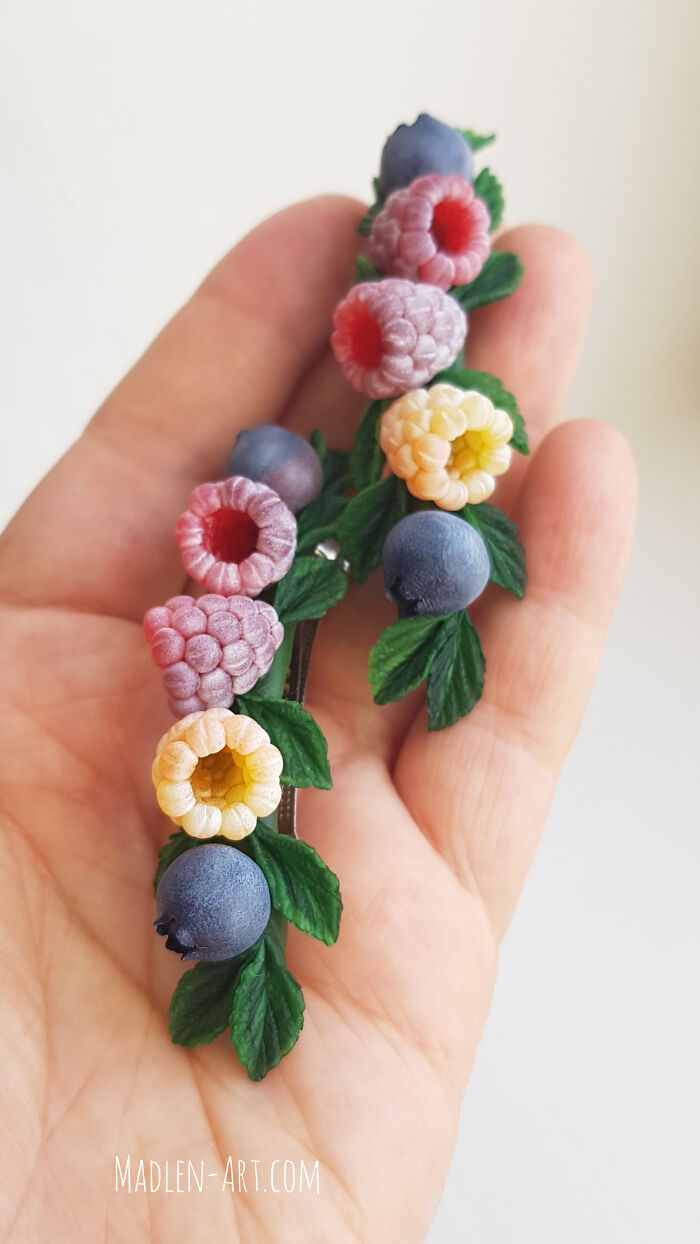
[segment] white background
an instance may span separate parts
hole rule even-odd
[[[637,452],[642,478],[642,514],[631,571],[584,727],[565,772],[535,868],[506,945],[494,1007],[465,1104],[459,1143],[430,1244],[689,1243],[700,1238],[698,1187],[700,1094],[698,969],[700,882],[697,787],[699,341],[698,8],[689,0],[488,1],[353,0],[349,3],[146,0],[3,0],[0,48],[2,115],[0,394],[2,421],[0,515],[4,520],[80,429],[98,402],[219,255],[264,214],[298,197],[331,188],[365,197],[383,137],[424,109],[448,121],[501,135],[492,161],[507,183],[510,221],[538,218],[568,228],[586,245],[594,263],[598,295],[586,353],[568,413],[609,418],[626,432]]]

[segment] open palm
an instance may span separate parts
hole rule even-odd
[[[299,829],[340,877],[345,907],[339,943],[330,949],[290,930],[287,961],[306,992],[303,1036],[288,1058],[260,1084],[249,1083],[227,1038],[191,1051],[170,1044],[165,1011],[182,967],[153,932],[155,854],[171,829],[155,804],[149,768],[157,739],[170,723],[162,686],[139,627],[144,610],[183,588],[172,528],[192,486],[220,475],[238,429],[278,418],[305,433],[319,426],[333,446],[349,445],[360,410],[327,350],[331,311],[350,282],[360,206],[331,197],[290,209],[261,226],[219,265],[20,511],[0,542],[2,626],[2,812],[1,997],[2,1232],[7,1241],[251,1240],[401,1242],[423,1239],[447,1172],[461,1097],[489,1007],[498,950],[540,834],[554,783],[584,706],[626,561],[634,510],[634,471],[626,444],[603,423],[572,423],[556,429],[579,350],[589,304],[589,270],[576,245],[551,229],[523,227],[503,240],[525,260],[525,283],[513,298],[474,315],[468,340],[468,363],[498,374],[519,397],[537,453],[512,469],[495,498],[517,519],[528,555],[529,589],[523,604],[489,587],[477,617],[488,664],[485,696],[470,717],[444,733],[428,735],[420,693],[386,709],[373,706],[365,673],[369,647],[394,615],[375,580],[350,594],[320,628],[309,687],[308,704],[329,738],[334,790],[300,797]],[[115,1192],[115,1154],[204,1163],[222,1177],[206,1181],[204,1194]],[[228,1155],[235,1160],[318,1162],[320,1195],[283,1194],[220,1189]]]

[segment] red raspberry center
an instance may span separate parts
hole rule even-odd
[[[228,508],[222,508],[210,514],[206,520],[206,543],[211,554],[219,561],[239,564],[256,550],[259,530],[255,522],[245,513]]]
[[[380,327],[364,305],[356,305],[349,310],[347,327],[351,336],[353,360],[369,371],[375,370],[380,365],[383,355],[382,336]]]
[[[432,237],[440,250],[449,254],[462,254],[468,247],[472,230],[472,216],[468,205],[456,198],[445,198],[434,207],[431,229]]]

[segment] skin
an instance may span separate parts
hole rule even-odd
[[[329,949],[291,930],[288,963],[304,988],[307,1006],[303,1035],[293,1053],[261,1084],[249,1084],[226,1038],[190,1052],[170,1044],[166,1016],[170,994],[183,969],[152,930],[154,856],[171,829],[157,807],[148,774],[157,739],[172,720],[139,623],[145,609],[184,587],[172,529],[192,485],[219,476],[238,429],[278,418],[305,435],[317,425],[334,445],[350,445],[362,401],[345,387],[326,346],[333,306],[350,284],[361,205],[333,196],[293,207],[263,224],[222,261],[97,414],[81,438],[28,499],[0,541],[3,655],[0,753],[2,757],[1,1046],[0,1109],[3,1126],[0,1228],[6,1241],[96,1241],[420,1241],[440,1197],[455,1138],[459,1106],[488,1012],[501,944],[540,836],[555,782],[587,701],[629,552],[635,507],[635,473],[630,450],[617,432],[593,420],[558,425],[579,355],[592,292],[588,263],[576,243],[548,227],[515,228],[498,243],[521,254],[527,275],[515,297],[471,316],[467,363],[494,372],[518,395],[537,452],[515,464],[493,498],[517,520],[528,555],[529,589],[522,604],[491,586],[474,610],[487,658],[486,694],[471,716],[444,733],[428,735],[421,693],[386,709],[373,706],[365,676],[369,646],[395,615],[376,575],[321,624],[307,701],[329,738],[335,791],[302,794],[300,830],[341,877],[345,908],[339,943]],[[114,1154],[191,1160],[223,1172],[227,1157],[320,1161],[320,1197],[222,1193],[214,1180],[203,1195],[130,1195],[114,1192]]]

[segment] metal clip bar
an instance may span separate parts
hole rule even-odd
[[[285,688],[285,699],[296,701],[303,705],[305,696],[312,651],[319,625],[319,619],[308,619],[296,625],[290,668]],[[297,788],[289,786],[282,786],[282,795],[278,809],[278,831],[294,838],[298,837],[296,827]],[[318,544],[314,550],[315,555],[331,560],[339,560],[344,572],[349,572],[349,563],[340,557],[340,546],[336,540],[327,540]]]

